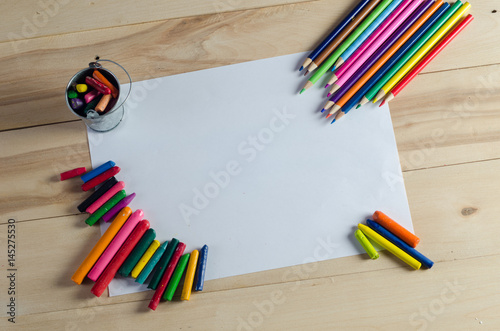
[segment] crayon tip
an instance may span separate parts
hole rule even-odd
[[[304,67],[302,65],[299,70],[300,71],[302,71]]]
[[[361,106],[361,104],[358,104],[356,108],[357,109],[359,109]]]
[[[328,92],[327,97],[330,97],[331,95],[331,93],[329,93]]]
[[[385,100],[383,100],[379,106],[380,107],[381,107],[385,104]]]
[[[324,88],[326,89],[329,85],[330,84],[326,84]]]
[[[309,70],[306,70],[304,74],[305,77],[309,72]]]
[[[304,87],[300,92],[299,94],[302,94],[306,89]]]
[[[331,124],[335,123],[336,119],[334,118],[332,122],[331,123]]]
[[[327,114],[326,118],[328,118],[333,114],[328,113],[330,114]]]
[[[321,111],[322,114],[325,110],[325,109],[324,107]]]

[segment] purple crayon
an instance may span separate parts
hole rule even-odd
[[[382,45],[373,55],[371,55],[367,61],[340,87],[330,99],[329,102],[325,105],[325,109],[329,109],[333,104],[340,100],[345,93],[350,90],[350,89],[392,46],[423,14],[434,2],[433,0],[427,0],[420,5],[411,15]]]
[[[112,208],[102,216],[102,220],[107,223],[108,222],[112,219],[113,219],[115,215],[119,213],[119,211],[125,207],[135,198],[136,194],[132,193],[120,201]]]

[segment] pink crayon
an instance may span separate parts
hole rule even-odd
[[[93,90],[85,94],[84,98],[86,103],[88,104],[89,103],[96,97],[102,94],[100,92],[96,90]]]
[[[132,193],[120,201],[112,208],[102,216],[102,220],[107,223],[108,222],[114,218],[114,216],[120,212],[120,210],[129,205],[130,202],[135,198],[136,194]]]
[[[86,211],[87,212],[91,214],[95,212],[98,209],[112,197],[117,193],[125,188],[125,184],[123,181],[119,181],[118,183],[113,186],[107,191],[98,199],[87,208]]]
[[[112,241],[101,256],[87,276],[90,280],[96,281],[117,252],[138,223],[140,222],[144,215],[142,210],[139,209],[134,212],[128,219],[113,239]]]

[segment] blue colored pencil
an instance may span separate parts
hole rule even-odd
[[[429,269],[433,266],[434,262],[429,259],[413,248],[408,245],[388,230],[383,227],[379,224],[371,220],[367,220],[367,225],[375,231],[397,246],[411,256],[420,262]]]
[[[201,291],[203,290],[206,268],[208,252],[208,246],[204,245],[200,251],[199,259],[196,274],[196,278],[195,291]]]
[[[337,25],[327,37],[320,43],[314,51],[310,53],[309,57],[305,60],[303,64],[298,71],[300,71],[307,67],[326,47],[350,22],[368,3],[371,0],[361,0],[358,4],[344,19],[341,23]]]
[[[385,20],[403,0],[394,0],[377,18],[355,41],[346,51],[343,52],[339,58],[332,69],[333,72],[334,70],[333,68],[337,68],[347,60],[364,42]]]
[[[369,100],[364,96],[390,69],[418,40],[422,36],[426,33],[429,28],[439,19],[450,6],[450,4],[445,2],[439,8],[433,16],[427,20],[424,24],[385,64],[380,70],[376,72],[374,76],[340,109],[345,114],[349,112],[355,105],[359,103],[358,107],[367,103]]]
[[[81,180],[82,179],[84,183],[88,181],[106,171],[114,167],[115,166],[115,162],[111,161],[109,161],[81,176]]]

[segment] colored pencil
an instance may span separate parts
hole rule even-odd
[[[418,270],[421,266],[421,263],[415,259],[385,238],[369,227],[362,224],[358,224],[358,228],[368,237],[381,246],[412,267],[413,268]]]
[[[368,16],[356,29],[355,31],[351,33],[341,45],[324,61],[319,68],[311,77],[300,92],[302,93],[313,85],[329,70],[339,57],[364,31],[380,14],[391,2],[393,0],[383,0]],[[314,60],[309,68],[310,70],[312,65],[316,65]],[[368,8],[369,4],[365,9]],[[376,1],[378,0],[371,0]]]
[[[353,78],[356,83],[351,87],[354,89],[360,88],[354,97],[350,98],[348,102],[352,102],[353,98],[358,102],[363,95],[359,96],[357,94],[361,91],[367,88],[368,84],[374,84],[372,76],[376,76],[381,70],[379,70],[391,57],[396,52],[403,46],[407,44],[404,43],[411,37],[414,39],[419,37],[413,38],[412,36],[427,20],[439,7],[440,2],[442,4],[444,0],[439,0],[435,3],[431,0],[427,0],[413,13],[411,17],[406,20],[376,52],[367,62],[365,68],[368,68],[361,78],[357,79],[361,74],[361,72],[357,72]],[[329,109],[338,101],[337,96],[343,95],[347,93],[353,93],[350,89],[344,93],[341,91],[330,99],[325,105],[322,112],[326,109]],[[370,82],[366,83],[369,78]]]
[[[311,62],[316,59],[316,58],[337,36],[354,18],[368,3],[371,0],[361,0],[353,10],[345,17],[343,21],[338,24],[331,32],[309,55],[300,68],[299,71],[303,69],[308,67]]]
[[[333,86],[330,92],[332,94],[342,87],[359,69],[361,71],[362,66],[366,66],[365,63],[380,47],[383,43],[389,39],[392,35],[417,8],[421,5],[421,0],[405,0],[398,8],[399,12],[395,11],[391,16],[394,14],[394,19],[387,25],[383,31],[373,42],[370,46],[366,48],[360,56],[354,61],[348,61],[352,63],[348,68],[341,73],[334,74],[333,77],[338,78],[338,79]],[[365,73],[371,66],[366,68]],[[351,85],[355,83],[355,80]]]
[[[420,47],[432,37],[455,13],[462,5],[461,1],[457,0],[454,4],[447,9],[445,13],[441,16],[437,22],[432,25],[422,37],[418,39],[410,49],[392,66],[388,72],[384,74],[374,86],[365,94],[365,99],[372,100],[385,83],[417,52]]]
[[[375,99],[381,99],[385,95],[415,66],[437,43],[440,39],[444,37],[470,8],[470,4],[467,2],[462,5],[452,17],[429,39],[426,43],[422,45],[416,53],[391,77],[381,89],[377,95]]]
[[[337,114],[337,116],[346,114],[348,112],[357,104],[358,104],[357,108],[368,101],[364,96],[379,80],[418,40],[421,36],[425,34],[430,27],[443,15],[450,6],[448,3],[443,3],[443,0],[437,0],[424,14],[415,24],[411,26],[408,30],[383,56],[372,68],[373,72],[375,72],[368,82],[364,84],[361,88],[341,109]],[[364,75],[369,75],[372,73],[368,73]],[[363,83],[361,79],[359,83]],[[382,67],[378,69],[381,65]],[[332,123],[336,120],[334,119]]]
[[[429,259],[419,252],[404,242],[382,226],[371,220],[367,220],[367,225],[382,236],[391,242],[412,257],[421,263],[421,264],[430,269],[433,266],[434,262]]]
[[[329,81],[326,85],[325,88],[332,84],[349,69],[351,68],[352,64],[356,62],[379,37],[386,34],[387,29],[410,4],[414,0],[406,0],[398,2],[395,1],[388,6],[384,12],[392,8],[392,10],[388,16],[377,28],[370,36],[354,53],[349,59],[338,68],[337,68]]]
[[[338,46],[343,43],[346,38],[365,20],[379,3],[382,0],[370,0],[358,13],[350,22],[345,28],[341,30],[337,36],[320,52],[310,64],[308,69],[307,73],[314,70],[323,63]]]
[[[446,46],[475,18],[470,14],[462,20],[444,39],[440,41],[438,45],[420,61],[418,65],[416,66],[399,82],[386,97],[384,101],[380,104],[382,105],[386,102],[389,102],[397,96],[425,67],[446,47]]]
[[[394,0],[377,18],[356,40],[353,44],[351,44],[347,50],[342,53],[337,61],[334,66],[334,68],[340,69],[340,66],[351,57],[362,44],[368,39],[372,38],[373,34],[377,29],[384,21],[395,9],[403,0]]]

